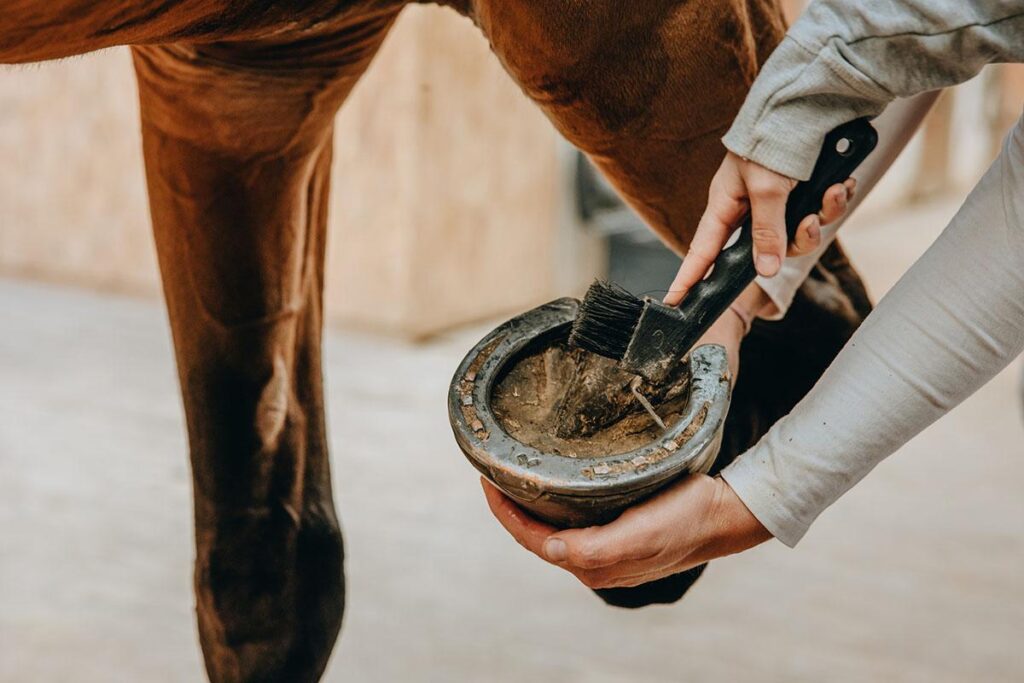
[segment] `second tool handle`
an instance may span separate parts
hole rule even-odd
[[[749,215],[743,221],[737,241],[722,251],[714,263],[711,274],[693,287],[679,306],[679,310],[686,323],[686,342],[679,346],[688,350],[728,308],[757,275],[753,260],[752,221]],[[821,210],[823,194],[830,186],[844,182],[877,145],[877,133],[866,118],[860,118],[837,127],[826,136],[823,147],[810,178],[797,184],[790,194],[786,209],[787,240],[791,242],[802,219]]]

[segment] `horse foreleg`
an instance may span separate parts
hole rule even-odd
[[[153,223],[188,425],[194,487],[196,538],[195,586],[200,637],[210,678],[217,683],[243,681],[307,682],[319,680],[337,636],[344,606],[343,545],[332,498],[321,374],[321,343],[324,246],[334,115],[390,26],[390,15],[367,22],[334,60],[340,42],[320,53],[309,39],[293,48],[279,45],[238,47],[181,45],[137,48],[134,55],[140,90],[145,155]]]

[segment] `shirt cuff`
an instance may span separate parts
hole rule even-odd
[[[785,176],[804,181],[810,177],[827,133],[836,127],[864,115],[875,115],[883,109],[886,100],[859,80],[833,49],[824,48],[816,54],[788,35],[772,54],[754,83],[734,122],[721,141],[730,151]]]
[[[741,455],[722,471],[720,475],[728,484],[749,510],[774,537],[790,548],[795,547],[809,529],[809,525],[797,520],[786,507],[777,491],[768,457],[756,454],[756,448]]]
[[[794,300],[796,293],[835,238],[838,227],[845,221],[845,217],[833,225],[823,227],[821,243],[815,250],[804,255],[784,258],[780,272],[770,278],[758,276],[755,281],[773,303],[778,311],[770,315],[760,316],[762,319],[776,321],[783,318]]]
[[[772,321],[779,321],[785,316],[795,297],[796,292],[806,276],[800,276],[788,271],[784,268],[776,276],[769,278],[758,276],[755,281],[774,305],[776,310],[772,314],[758,316],[762,319]]]

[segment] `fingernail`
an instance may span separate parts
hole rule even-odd
[[[665,295],[663,299],[663,303],[667,303],[671,301],[681,300],[686,294],[686,290],[680,290],[671,292]]]
[[[552,562],[559,562],[564,561],[567,557],[567,546],[565,542],[559,539],[551,538],[544,543],[543,550],[546,559]]]
[[[779,258],[775,255],[761,254],[756,258],[756,267],[759,274],[763,276],[772,276],[778,271],[780,264]]]
[[[820,238],[820,221],[816,219],[811,222],[808,228],[807,233],[814,241],[818,241]]]

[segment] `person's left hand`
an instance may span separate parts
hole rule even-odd
[[[590,588],[632,587],[675,574],[715,558],[743,551],[770,539],[771,535],[749,511],[724,480],[703,475],[691,475],[647,501],[626,511],[616,520],[603,526],[561,531],[530,516],[492,485],[481,479],[489,507],[502,526],[524,547],[543,559],[568,571]]]

